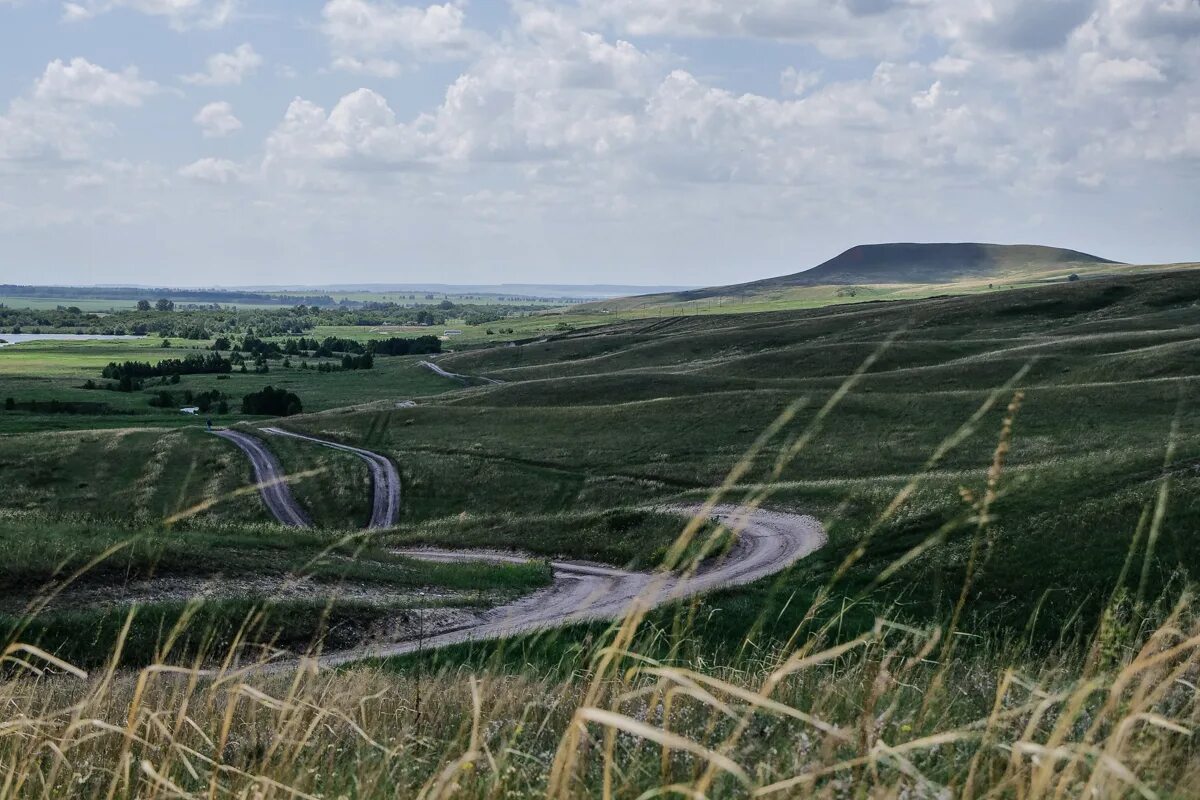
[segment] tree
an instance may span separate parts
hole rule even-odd
[[[8,397],[5,401],[5,410],[10,411],[15,410],[16,404],[14,397]]]
[[[151,304],[149,300],[144,299],[137,301],[137,310],[140,312],[147,312],[151,310]]]
[[[242,412],[246,414],[258,415],[289,416],[302,412],[302,403],[298,396],[281,388],[277,389],[271,386],[267,386],[261,391],[245,395],[242,400]]]
[[[166,349],[171,348],[171,343],[169,339],[163,339],[161,344],[161,348]]]
[[[174,310],[175,304],[170,300],[166,298],[161,298],[156,301],[155,308],[161,312],[168,312]]]

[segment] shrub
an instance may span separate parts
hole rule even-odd
[[[267,386],[263,390],[244,396],[242,400],[242,413],[256,415],[289,416],[302,412],[302,402],[298,396],[283,389],[277,389],[271,386]]]

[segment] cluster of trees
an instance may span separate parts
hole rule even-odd
[[[341,367],[344,370],[368,370],[373,368],[373,356],[369,353],[361,355],[353,355],[347,354],[342,357]]]
[[[190,390],[185,391],[182,396],[182,403],[178,403],[175,393],[161,389],[148,403],[153,407],[165,408],[186,407],[196,407],[200,413],[208,413],[215,409],[217,414],[229,414],[228,398],[224,393],[214,390],[204,391],[195,393]]]
[[[35,413],[60,414],[86,414],[91,415],[109,413],[111,409],[107,404],[94,402],[62,401],[53,399],[48,401],[31,400],[18,402],[12,397],[7,397],[4,402],[4,410],[9,411],[29,411]]]
[[[277,389],[270,385],[258,392],[248,394],[243,397],[241,409],[243,414],[278,416],[290,416],[302,412],[302,403],[298,396],[281,388]]]
[[[441,341],[437,336],[427,335],[411,338],[394,337],[381,340],[371,340],[365,343],[353,339],[334,337],[327,337],[322,340],[302,337],[286,340],[282,343],[264,340],[249,334],[238,344],[227,337],[218,337],[210,349],[217,351],[229,351],[247,354],[257,359],[276,359],[291,356],[304,356],[322,358],[331,358],[338,354],[392,356],[419,354],[432,354],[441,352]],[[236,357],[233,363],[240,363]]]
[[[216,353],[204,354],[190,354],[181,359],[166,359],[152,365],[148,362],[127,361],[122,363],[111,362],[102,370],[102,378],[121,382],[127,380],[143,380],[150,377],[160,377],[191,374],[225,374],[232,371],[232,362]]]
[[[0,331],[65,332],[118,335],[150,335],[190,340],[249,335],[261,339],[271,337],[301,336],[319,326],[444,325],[450,319],[462,319],[471,324],[482,324],[530,313],[545,308],[537,304],[522,305],[512,304],[478,305],[444,301],[436,306],[403,305],[395,303],[359,303],[327,306],[303,304],[285,308],[240,309],[223,307],[182,308],[168,299],[162,309],[157,302],[144,301],[148,308],[99,313],[85,312],[74,306],[65,306],[54,309],[23,309],[0,307]]]
[[[438,336],[424,335],[412,339],[396,337],[380,340],[373,340],[368,343],[369,352],[383,356],[394,356],[424,354],[436,354],[442,352],[442,343]]]

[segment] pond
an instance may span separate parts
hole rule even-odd
[[[76,341],[101,340],[141,339],[146,337],[141,336],[125,335],[81,334],[62,333],[40,334],[22,334],[0,333],[0,347],[8,346],[32,341],[55,340],[72,340]]]

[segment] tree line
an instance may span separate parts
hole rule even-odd
[[[124,381],[138,381],[153,377],[167,377],[177,375],[200,374],[223,374],[232,372],[232,362],[217,353],[202,354],[190,354],[181,359],[165,359],[154,364],[135,361],[111,362],[102,370],[102,377],[109,380]]]
[[[419,307],[388,303],[367,303],[358,308],[324,307],[302,304],[287,308],[268,309],[204,308],[180,308],[171,300],[147,302],[148,308],[119,310],[103,313],[88,312],[73,306],[54,309],[31,309],[0,307],[0,332],[25,333],[45,332],[117,335],[146,335],[195,340],[222,336],[249,335],[261,338],[305,335],[318,326],[361,326],[404,325],[441,326],[451,319],[463,319],[468,324],[483,324],[531,313],[545,307],[536,305],[476,305],[445,302],[436,307]]]

